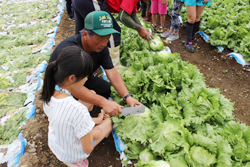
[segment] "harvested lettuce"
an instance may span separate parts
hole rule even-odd
[[[160,51],[164,49],[164,44],[160,38],[155,37],[152,42],[151,40],[149,43],[149,48],[154,51]]]

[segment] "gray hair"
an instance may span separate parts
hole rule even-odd
[[[84,31],[87,31],[87,33],[89,37],[90,38],[95,35],[98,35],[96,33],[91,30],[85,29],[85,28],[81,30],[80,29],[81,37],[83,35]]]

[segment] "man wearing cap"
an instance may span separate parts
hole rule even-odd
[[[137,9],[137,4],[138,4],[140,0],[73,0],[72,2],[74,7],[75,17],[75,21],[76,27],[75,34],[79,34],[80,32],[84,27],[84,20],[87,14],[93,11],[97,11],[99,10],[108,12],[111,16],[115,30],[121,32],[120,26],[118,24],[111,14],[112,13],[119,13],[118,21],[119,20],[124,25],[137,31],[140,36],[141,37],[146,40],[149,41],[148,35],[149,35],[153,38],[152,34],[147,31],[141,24],[139,20],[136,15]],[[108,46],[111,58],[113,63],[116,68],[123,68],[120,64],[119,56],[120,38],[120,34],[116,33],[117,34],[112,34],[108,44]]]
[[[78,90],[72,92],[72,95],[76,98],[82,101],[93,104],[97,106],[102,107],[105,112],[111,116],[118,115],[121,111],[122,106],[113,101],[106,100],[111,94],[110,86],[112,85],[124,100],[131,106],[138,105],[143,105],[132,97],[132,96],[128,91],[119,72],[114,68],[113,64],[109,55],[109,51],[107,47],[107,44],[112,33],[120,33],[113,28],[113,24],[112,20],[110,16],[107,12],[101,11],[95,11],[88,14],[85,19],[85,29],[82,30],[80,34],[70,37],[61,42],[55,49],[51,55],[49,62],[55,61],[57,57],[62,49],[68,46],[74,45],[78,45],[91,56],[93,61],[93,69],[92,73],[88,77],[87,82]],[[103,67],[110,82],[105,81],[99,77],[94,76],[93,73],[101,66]],[[95,90],[96,94],[91,91],[89,90]]]

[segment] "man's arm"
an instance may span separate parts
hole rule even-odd
[[[113,116],[117,115],[122,112],[121,108],[123,107],[113,101],[108,100],[105,98],[101,96],[94,93],[87,88],[83,86],[79,89],[75,90],[72,91],[72,95],[78,99],[82,100],[83,101],[97,106],[102,107],[105,112],[106,113],[111,116]]]
[[[114,68],[107,70],[105,70],[105,71],[107,75],[108,79],[109,79],[112,85],[118,93],[122,98],[128,94],[129,92],[126,87],[124,82],[121,76],[118,71]],[[133,107],[135,105],[144,105],[132,97],[130,96],[126,99],[126,103],[130,105],[129,106]]]
[[[148,35],[152,37],[153,38],[154,38],[151,33],[148,32],[141,24],[137,16],[136,17],[136,13],[133,13],[130,15],[125,11],[122,9],[121,8],[118,18],[118,20],[122,22],[125,26],[136,30],[137,31],[138,31],[140,37],[141,37],[149,42],[149,40]]]

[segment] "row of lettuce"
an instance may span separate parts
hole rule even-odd
[[[36,53],[35,51],[41,49],[51,37],[45,33],[57,26],[58,26],[53,19],[58,13],[58,1],[56,0],[45,1],[41,0],[27,1],[18,1],[8,0],[1,2],[0,13],[2,17],[0,21],[0,117],[2,123],[0,127],[0,145],[7,145],[13,142],[17,137],[21,130],[20,126],[26,118],[25,117],[28,107],[22,106],[27,98],[27,93],[21,93],[18,87],[26,82],[26,78],[27,74],[31,73],[34,68],[44,60],[48,60],[51,53],[45,52],[41,53],[41,52]],[[2,121],[3,119],[7,121]]]
[[[135,115],[112,117],[116,129],[116,133],[128,147],[125,152],[128,159],[137,160],[136,167],[166,167],[169,163],[170,166],[193,167],[199,167],[203,166],[212,167],[241,167],[245,167],[250,166],[250,127],[242,123],[233,121],[234,117],[233,112],[234,108],[234,104],[224,97],[218,89],[207,87],[203,75],[196,66],[182,60],[178,53],[172,54],[163,50],[159,52],[153,52],[151,45],[146,43],[134,32],[121,25],[122,29],[121,46],[121,57],[123,65],[127,65],[126,69],[120,69],[119,71],[129,91],[137,99],[148,107],[145,113]],[[126,105],[115,90],[112,87],[112,96],[115,101],[122,105]],[[127,165],[128,161],[123,161],[123,164]]]
[[[218,0],[211,2],[211,6],[206,6],[201,17],[201,21],[200,30],[206,33],[209,37],[209,43],[214,46],[225,46],[230,49],[237,53],[242,54],[245,61],[250,62],[250,14],[249,16],[250,7],[249,0],[235,0],[237,1],[229,0]],[[187,11],[185,6],[181,9],[181,14],[184,24],[185,24],[187,20]]]

